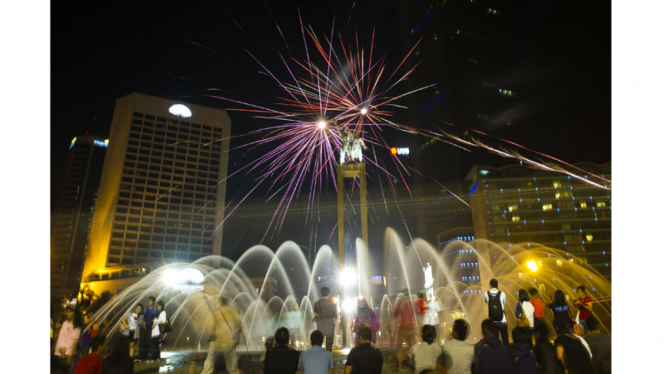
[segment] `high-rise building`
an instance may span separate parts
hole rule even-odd
[[[611,190],[589,184],[561,173],[533,169],[517,165],[504,167],[499,169],[485,166],[475,165],[466,178],[472,181],[470,191],[475,237],[479,239],[487,239],[496,243],[521,244],[527,248],[535,243],[561,250],[576,257],[580,263],[587,265],[596,270],[607,279],[611,281]],[[587,173],[611,180],[611,163],[600,165],[589,163],[579,163],[574,165],[587,172],[583,177],[594,181],[611,188],[611,184]],[[568,261],[575,261],[572,257]]]
[[[89,135],[82,135],[74,138],[69,146],[69,151],[61,184],[52,216],[51,229],[51,294],[71,293],[75,295],[79,288],[83,264],[86,254],[95,205],[108,139]]]
[[[231,123],[226,111],[137,93],[132,93],[117,100],[112,122],[109,140],[83,274],[83,280],[97,293],[107,289],[115,293],[133,283],[156,267],[173,262],[190,262],[205,256],[222,254],[222,230],[220,226],[224,215],[229,139]]]
[[[461,135],[469,128],[487,131],[491,128],[505,127],[514,123],[511,109],[519,105],[518,95],[507,73],[511,67],[509,30],[504,12],[509,11],[504,3],[494,0],[430,0],[426,1],[400,1],[403,52],[414,51],[405,63],[406,69],[416,67],[405,84],[407,92],[420,90],[407,96],[408,120],[410,126],[437,132],[446,131]],[[431,198],[435,201],[450,194],[446,191],[441,191],[440,184],[444,183],[450,191],[465,193],[464,188],[458,183],[473,164],[494,162],[498,157],[481,152],[471,153],[449,144],[415,134],[411,140],[412,155],[415,166],[421,172],[414,175],[414,190],[418,196]],[[418,236],[434,243],[437,233],[450,229],[431,219],[433,214],[443,215],[441,208],[418,212]],[[463,220],[470,221],[469,210]]]

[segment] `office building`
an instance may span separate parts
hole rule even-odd
[[[76,295],[79,289],[83,264],[86,254],[95,205],[108,139],[89,135],[82,135],[74,138],[70,143],[64,172],[51,222],[51,295],[70,293]]]
[[[222,254],[222,232],[221,223],[224,217],[224,208],[230,128],[230,120],[225,111],[137,93],[118,98],[116,103],[89,242],[89,247],[83,271],[83,279],[97,294],[106,289],[114,293],[133,283],[156,267],[173,262],[190,262],[206,256]]]
[[[468,174],[467,179],[471,180],[470,192],[475,238],[487,239],[497,243],[507,243],[509,247],[519,243],[528,248],[534,243],[561,250],[576,257],[581,264],[587,265],[597,271],[607,279],[611,281],[611,190],[589,184],[561,173],[533,169],[518,165],[495,168],[475,165]],[[611,180],[611,163],[600,165],[589,163],[577,163],[576,167],[586,171],[581,177],[599,183],[605,187],[611,188],[611,183],[593,176]]]

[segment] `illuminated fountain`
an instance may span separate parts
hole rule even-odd
[[[466,318],[472,327],[467,341],[473,343],[481,338],[480,323],[488,314],[482,295],[489,287],[489,279],[496,278],[499,282],[499,289],[506,293],[509,330],[516,325],[514,310],[520,289],[537,288],[546,304],[556,288],[574,298],[573,288],[583,283],[594,299],[603,301],[594,305],[594,310],[604,329],[609,330],[611,291],[610,283],[575,257],[563,251],[530,244],[528,248],[517,245],[505,246],[482,240],[467,242],[452,241],[440,252],[423,240],[415,239],[407,248],[392,229],[387,229],[384,241],[384,270],[380,287],[370,282],[368,249],[360,238],[355,241],[355,263],[342,267],[335,252],[327,245],[320,248],[310,269],[299,245],[287,241],[275,252],[262,245],[252,247],[235,263],[225,257],[215,256],[203,258],[193,263],[176,263],[159,268],[117,295],[96,313],[95,320],[107,319],[109,336],[116,337],[121,317],[137,303],[146,304],[148,296],[153,296],[165,302],[165,309],[174,329],[166,337],[165,351],[190,351],[207,350],[208,336],[205,327],[209,320],[219,294],[228,295],[243,318],[244,335],[237,350],[254,352],[263,350],[266,337],[271,336],[277,327],[286,326],[291,331],[292,345],[300,349],[308,348],[310,332],[315,329],[312,310],[314,302],[320,299],[319,290],[324,285],[330,287],[333,295],[343,295],[338,309],[348,317],[343,320],[349,325],[355,312],[357,296],[364,296],[379,318],[381,327],[376,346],[391,346],[391,333],[395,336],[397,332],[392,313],[396,298],[402,296],[416,300],[419,292],[423,291],[441,301],[445,309],[440,315],[440,331],[445,331],[455,318]],[[460,269],[468,267],[478,268],[468,279],[460,280]],[[451,257],[443,254],[462,253],[476,257],[476,261],[468,262],[468,257]],[[247,273],[262,274],[260,278],[250,278]],[[342,339],[337,339],[334,346],[339,349]],[[353,342],[349,331],[346,341]],[[219,264],[212,268],[210,262]]]

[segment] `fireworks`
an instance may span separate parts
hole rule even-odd
[[[391,96],[391,90],[413,72],[415,66],[402,75],[397,74],[405,60],[411,55],[412,49],[387,79],[385,57],[374,59],[374,32],[368,52],[361,46],[356,33],[355,45],[345,45],[333,29],[324,42],[320,41],[311,28],[305,29],[300,23],[307,53],[305,62],[279,56],[291,79],[283,81],[251,54],[247,52],[279,86],[284,94],[275,105],[280,109],[268,108],[219,96],[214,97],[242,105],[245,109],[228,109],[253,113],[258,118],[269,120],[275,124],[249,134],[265,134],[262,138],[243,145],[235,149],[259,146],[273,148],[226,178],[242,172],[256,174],[254,187],[224,217],[218,229],[246,198],[261,185],[267,185],[271,198],[281,191],[281,198],[271,220],[269,227],[276,223],[281,226],[291,203],[301,192],[304,186],[308,185],[308,213],[316,192],[329,179],[335,185],[337,157],[343,146],[344,136],[363,145],[372,156],[376,148],[389,149],[388,145],[381,135],[381,127],[387,126],[410,132],[418,131],[390,120],[390,107],[401,107],[396,101],[418,90]],[[365,161],[392,178],[392,174],[374,158],[366,157]],[[316,59],[323,62],[320,67],[312,61]],[[310,57],[310,46],[314,47],[312,51],[314,55]],[[392,159],[399,171],[396,159]]]

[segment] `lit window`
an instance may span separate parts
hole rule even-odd
[[[560,188],[561,186],[561,185],[560,181],[554,181],[553,183],[553,187],[556,188]]]
[[[559,259],[556,260],[556,265],[559,267],[563,266],[562,265],[562,261]]]
[[[586,236],[587,241],[592,241],[593,239],[593,235],[589,233],[587,233]]]
[[[518,216],[513,216],[512,219],[513,222],[518,222],[520,221],[520,217]]]
[[[586,202],[581,202],[580,205],[581,208],[587,208],[587,206]]]
[[[574,263],[574,259],[573,258],[569,258],[569,262],[572,263]]]
[[[557,192],[556,194],[555,192],[555,197],[557,200],[560,199],[561,195],[561,193]]]
[[[597,202],[597,207],[604,207],[606,206],[605,202]]]
[[[544,211],[553,209],[552,208],[552,204],[545,204],[542,206],[543,210]]]

